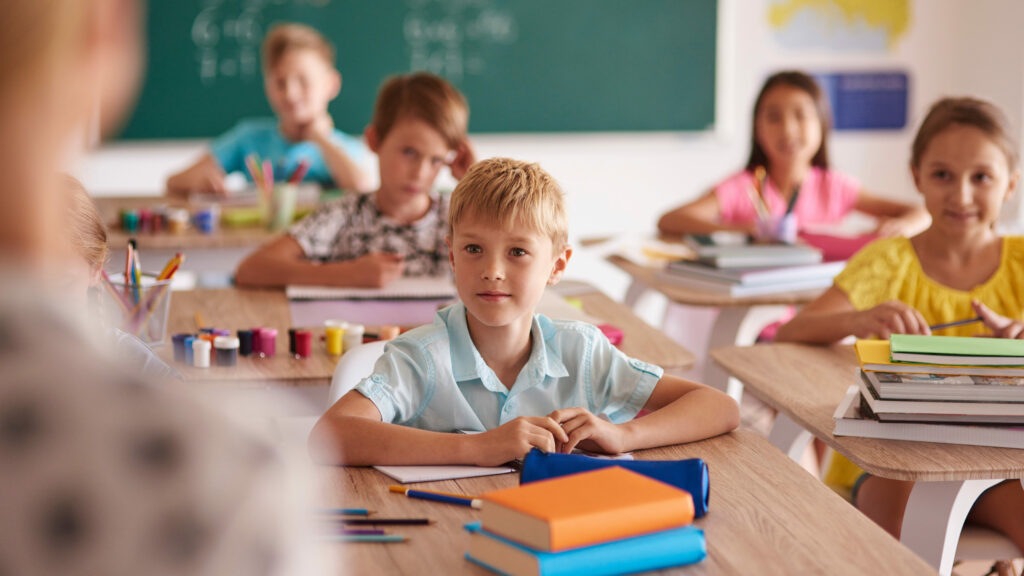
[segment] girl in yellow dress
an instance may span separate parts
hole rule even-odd
[[[854,256],[831,288],[778,331],[777,341],[832,344],[848,336],[888,338],[892,334],[930,334],[929,326],[975,317],[982,321],[937,331],[944,336],[985,335],[1008,338],[1024,338],[1024,237],[1000,237],[994,229],[1003,203],[1015,192],[1019,179],[1017,151],[1002,113],[992,104],[971,98],[942,99],[932,106],[913,142],[910,169],[932,219],[931,227],[913,238],[887,238],[872,243]],[[824,480],[840,491],[849,491],[857,507],[897,538],[913,482],[870,476],[837,454]],[[999,530],[1024,549],[1024,491],[1018,480],[998,484],[979,497],[967,520]]]

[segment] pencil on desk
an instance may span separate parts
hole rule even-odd
[[[381,529],[342,529],[338,534],[353,535],[386,535],[388,534],[387,530]]]
[[[403,494],[408,497],[459,505],[480,509],[483,505],[481,500],[461,495],[439,492],[410,489],[394,485],[389,488],[390,492]]]
[[[339,520],[347,525],[425,525],[433,524],[432,520],[424,518],[343,518]]]
[[[344,515],[365,516],[369,516],[375,512],[372,510],[360,508],[325,508],[320,511],[320,513],[330,515]]]
[[[371,535],[349,534],[340,534],[338,535],[330,535],[325,537],[326,540],[340,542],[377,542],[381,543],[398,542],[403,542],[408,539],[402,535]]]

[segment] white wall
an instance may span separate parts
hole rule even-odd
[[[943,95],[970,94],[991,99],[1007,113],[1020,136],[1024,106],[1024,37],[1018,30],[1024,19],[1024,3],[1013,0],[922,0],[912,3],[912,26],[892,53],[788,51],[776,43],[765,24],[769,0],[722,0],[722,43],[719,52],[725,61],[719,84],[726,90],[720,133],[685,134],[671,133],[547,135],[474,135],[480,156],[504,155],[538,161],[560,180],[569,195],[573,236],[580,237],[652,230],[659,212],[691,198],[741,166],[748,152],[751,104],[765,76],[780,68],[803,68],[814,71],[869,69],[906,69],[911,75],[909,128],[895,133],[839,133],[832,136],[832,158],[836,168],[859,177],[866,188],[911,201],[917,200],[906,168],[913,132],[930,102]],[[95,194],[158,193],[167,174],[189,162],[201,150],[202,142],[110,144],[88,157],[76,171]],[[1015,207],[1009,219],[1016,222],[1020,211]]]

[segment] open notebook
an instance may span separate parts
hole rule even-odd
[[[434,299],[454,298],[456,294],[455,286],[449,276],[441,277],[405,277],[397,279],[383,288],[360,288],[294,285],[287,286],[286,293],[289,300],[371,300]]]

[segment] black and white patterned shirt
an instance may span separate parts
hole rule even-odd
[[[286,487],[285,462],[273,446],[226,421],[215,409],[202,406],[182,390],[160,387],[101,358],[84,330],[38,295],[42,290],[10,285],[0,273],[0,574],[37,575],[147,575],[294,574],[308,556],[284,527],[294,514],[283,495]]]
[[[348,192],[341,198],[323,205],[312,214],[292,226],[288,232],[300,245],[308,258],[329,261],[354,259],[372,252],[390,252],[405,255],[404,276],[437,276],[449,273],[450,268],[445,240],[448,223],[449,194],[432,195],[430,208],[426,215],[412,224],[400,224],[381,212],[376,204],[376,193],[363,194]]]

